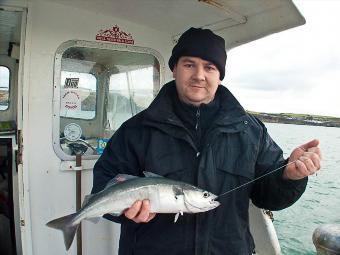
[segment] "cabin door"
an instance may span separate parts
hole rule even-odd
[[[21,226],[22,221],[20,215],[20,204],[22,191],[21,164],[21,145],[18,146],[18,140],[21,140],[22,126],[22,103],[21,90],[22,57],[23,41],[22,43],[23,25],[25,13],[23,10],[16,9],[0,5],[0,105],[0,253],[3,255],[9,255],[22,254],[21,237]]]

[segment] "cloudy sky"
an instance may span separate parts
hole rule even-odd
[[[247,110],[266,112],[285,112],[314,114],[340,117],[340,35],[339,31],[340,23],[340,0],[293,0],[307,21],[305,25],[272,35],[236,48],[230,51],[228,55],[226,77],[223,82],[239,100]]]

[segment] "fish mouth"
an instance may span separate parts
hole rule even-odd
[[[220,204],[220,202],[216,201],[213,199],[209,201],[209,204],[205,203],[207,204],[204,206],[197,206],[187,201],[185,202],[193,208],[195,208],[199,210],[201,212],[202,212],[206,211],[211,210],[219,206]]]
[[[210,202],[216,203],[215,202],[219,203],[219,196],[214,195],[211,199],[211,201]]]
[[[217,198],[213,199],[210,201],[210,204],[214,206],[215,207],[219,206],[220,204],[220,202],[215,200]]]

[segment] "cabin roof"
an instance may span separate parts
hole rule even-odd
[[[98,13],[100,15],[111,16],[130,21],[160,31],[170,34],[175,42],[181,34],[191,26],[196,27],[209,28],[224,38],[226,42],[226,46],[227,50],[277,32],[278,32],[304,24],[305,20],[291,0],[39,0],[42,1],[47,1],[85,10]],[[0,54],[6,54],[9,47],[9,43],[19,42],[20,36],[20,23],[19,14],[15,12],[8,12],[4,10],[0,10],[0,45],[2,50]]]
[[[47,0],[59,3],[98,12],[104,15],[117,17],[123,19],[127,19],[135,23],[147,26],[160,31],[166,31],[172,35],[175,41],[185,30],[192,26],[196,27],[209,28],[226,39],[226,48],[230,49],[242,44],[261,38],[270,34],[278,32],[304,24],[305,20],[291,0],[186,0],[95,0]]]

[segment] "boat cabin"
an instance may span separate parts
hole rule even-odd
[[[96,224],[85,222],[77,239],[66,253],[61,232],[48,228],[45,224],[52,219],[75,212],[92,186],[92,169],[110,137],[124,121],[146,108],[164,83],[172,79],[172,74],[167,65],[173,46],[181,34],[190,27],[209,28],[224,38],[228,52],[238,46],[305,23],[304,19],[291,0],[263,0],[241,1],[217,0],[90,0],[1,0],[0,5],[0,250],[3,255],[12,254],[117,254],[120,226],[102,219]],[[266,251],[278,255],[280,250],[274,228],[270,220],[262,210],[251,206],[252,230],[255,238],[257,255]]]

